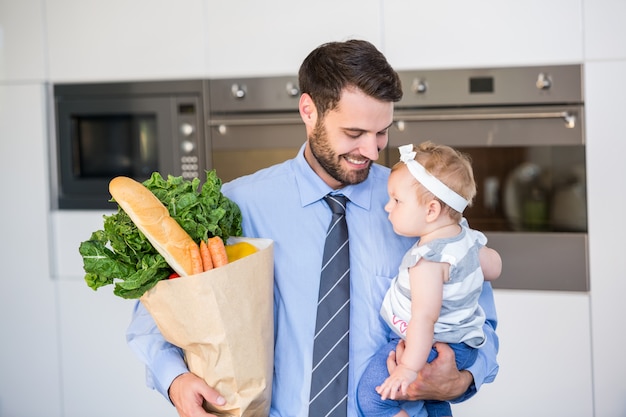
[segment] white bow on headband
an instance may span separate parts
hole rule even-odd
[[[399,146],[400,156],[400,160],[405,163],[413,177],[427,189],[449,206],[458,212],[462,213],[467,206],[469,202],[438,179],[432,175],[419,163],[414,159],[416,155],[412,144]]]

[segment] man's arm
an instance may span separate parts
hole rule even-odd
[[[479,302],[486,315],[486,321],[483,327],[486,339],[485,343],[478,351],[478,356],[474,364],[469,367],[468,371],[472,374],[474,383],[470,386],[468,391],[462,396],[456,399],[455,402],[464,401],[472,396],[479,390],[483,383],[490,383],[494,381],[499,369],[497,361],[497,356],[499,348],[499,340],[496,333],[497,321],[497,317],[493,291],[491,284],[486,282],[483,286]]]
[[[226,401],[202,379],[189,372],[184,359],[182,350],[166,341],[163,337],[151,316],[139,301],[137,302],[126,335],[128,345],[146,366],[146,383],[148,387],[159,391],[163,396],[174,404],[181,417],[202,416],[212,416],[205,412],[202,406],[204,399],[217,405],[223,405]]]
[[[146,367],[146,383],[149,388],[159,391],[169,401],[168,390],[172,381],[179,375],[189,371],[184,361],[182,350],[166,341],[163,337],[151,316],[141,303],[137,302],[133,311],[131,321],[126,333],[126,339],[129,346]]]
[[[179,375],[188,371],[181,349],[167,342],[163,337],[152,317],[140,302],[138,301],[134,308],[130,324],[126,331],[126,341],[131,349],[146,366],[146,385],[160,392],[165,398],[170,399],[167,392],[173,380]]]

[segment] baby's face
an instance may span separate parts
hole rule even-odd
[[[413,177],[405,166],[391,172],[388,182],[388,188],[389,200],[385,206],[385,211],[389,214],[388,219],[392,224],[395,232],[399,235],[413,237],[420,236],[424,228],[428,209],[426,204],[420,202],[418,196],[418,183]]]

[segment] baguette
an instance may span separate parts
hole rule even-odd
[[[112,196],[119,205],[128,215],[137,227],[146,237],[158,252],[162,255],[173,270],[181,276],[186,276],[198,273],[197,267],[193,264],[199,257],[199,247],[188,234],[169,214],[168,210],[154,194],[142,184],[128,177],[120,176],[111,180],[109,184],[109,190]]]

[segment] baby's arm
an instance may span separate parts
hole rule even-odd
[[[484,278],[487,281],[492,281],[496,279],[500,276],[502,269],[502,261],[499,253],[495,250],[489,247],[483,246],[479,252],[479,259]]]
[[[422,259],[409,270],[412,302],[411,307],[411,318],[408,324],[405,343],[406,348],[398,365],[387,379],[376,389],[383,400],[388,398],[395,399],[400,395],[406,395],[407,388],[417,377],[418,373],[426,363],[433,344],[434,325],[438,318],[442,302],[443,282],[448,279],[449,264],[426,261]]]
[[[467,221],[464,217],[460,223],[467,231],[481,246],[479,253],[479,260],[485,281],[492,281],[496,279],[500,276],[502,269],[502,261],[498,252],[493,249],[486,246],[487,242],[486,236],[481,232],[477,230],[469,228]]]

